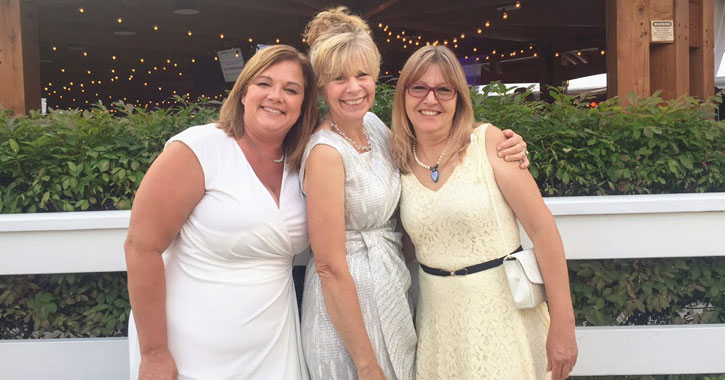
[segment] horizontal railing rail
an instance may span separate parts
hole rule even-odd
[[[544,198],[556,220],[569,260],[725,256],[725,193],[644,195]],[[0,275],[68,273],[125,271],[123,245],[130,215],[129,211],[86,212],[23,214],[0,214]],[[578,327],[576,332],[580,355],[572,375],[635,375],[725,373],[725,324],[695,325]],[[0,340],[0,379],[48,378],[57,379],[128,379],[127,339],[123,338],[82,339]],[[309,254],[305,252],[295,260],[295,265],[304,265]],[[531,244],[522,230],[522,240],[524,247]]]

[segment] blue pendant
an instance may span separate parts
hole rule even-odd
[[[439,179],[439,173],[437,169],[437,167],[433,167],[435,168],[432,168],[431,177],[433,181],[433,182],[437,183]]]

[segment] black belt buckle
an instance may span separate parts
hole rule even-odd
[[[463,276],[468,274],[468,267],[466,267],[455,271],[451,271],[450,273],[450,276],[454,276],[458,275],[459,276]]]

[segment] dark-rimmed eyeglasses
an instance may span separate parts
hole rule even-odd
[[[425,98],[432,90],[437,100],[451,100],[456,96],[457,90],[450,86],[444,86],[430,87],[423,84],[418,83],[412,84],[406,87],[408,94],[413,97],[420,98]]]

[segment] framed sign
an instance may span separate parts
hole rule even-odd
[[[651,43],[674,43],[674,24],[673,20],[651,20]]]
[[[233,49],[218,51],[217,53],[225,81],[226,82],[235,82],[244,67],[244,62],[240,48],[233,48]]]

